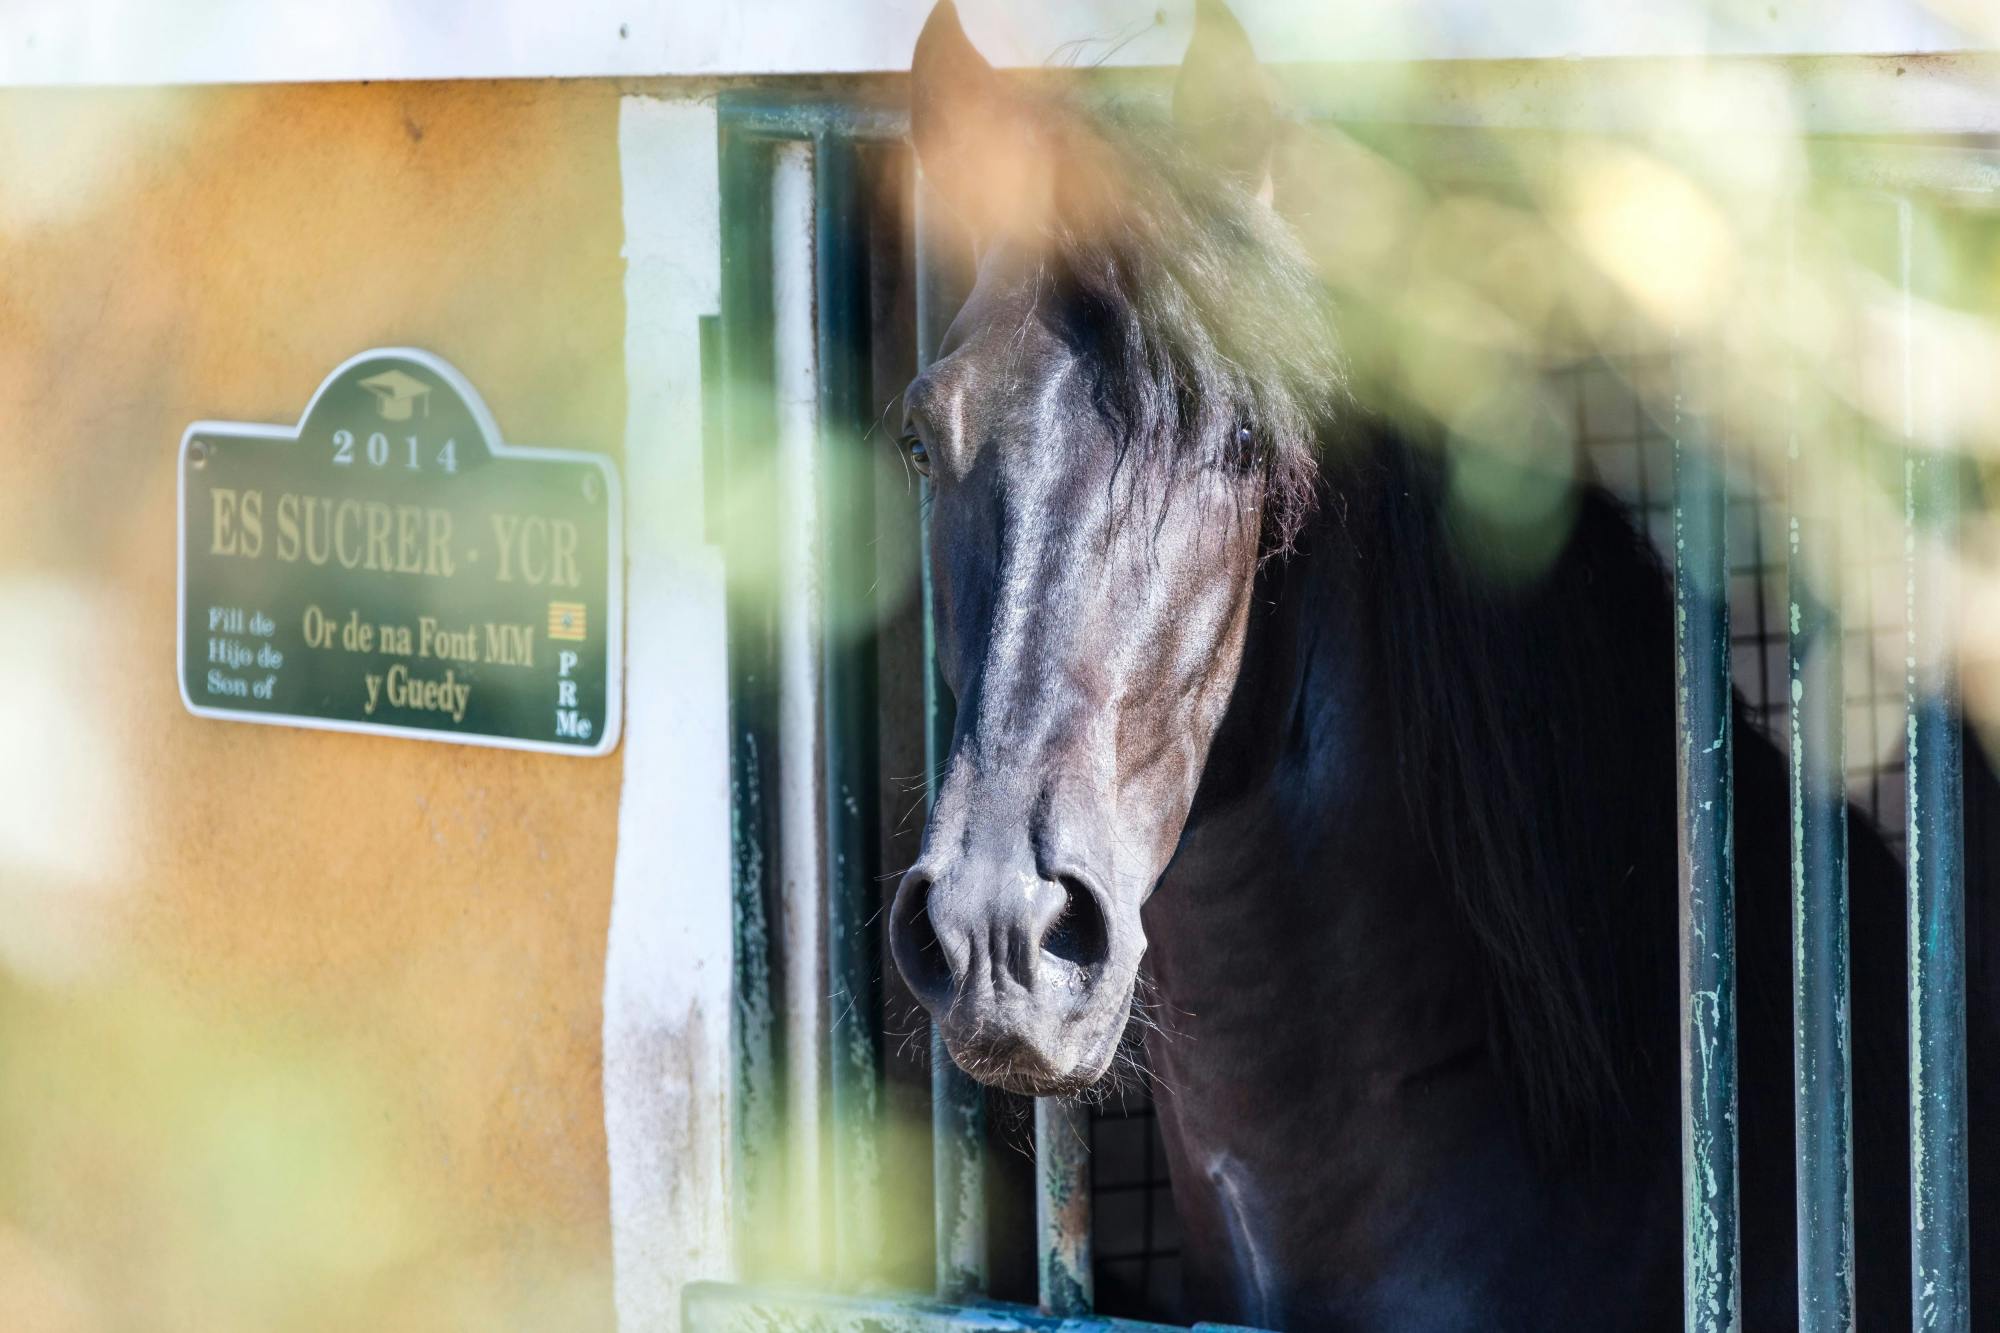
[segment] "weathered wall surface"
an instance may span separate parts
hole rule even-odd
[[[604,982],[603,1085],[619,1329],[624,1333],[674,1333],[684,1282],[730,1275],[728,1199],[733,931],[723,569],[705,531],[700,316],[718,310],[720,234],[714,103],[685,91],[680,96],[627,96],[620,115],[626,245],[627,505],[627,690],[621,818]]]
[[[0,1327],[29,1329],[595,1328],[611,1323],[606,1152],[600,1081],[602,991],[623,763],[197,720],[183,712],[175,686],[175,448],[193,418],[291,422],[333,365],[366,346],[408,343],[443,354],[479,386],[510,442],[620,452],[627,410],[618,102],[610,86],[531,82],[0,94],[0,1186]]]

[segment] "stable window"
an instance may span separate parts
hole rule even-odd
[[[944,1056],[887,960],[882,928],[898,872],[917,855],[927,782],[949,747],[951,704],[931,662],[919,483],[894,450],[900,390],[940,341],[969,279],[968,249],[926,194],[904,144],[901,104],[860,96],[727,93],[720,103],[723,310],[705,329],[711,532],[728,559],[736,966],[733,1208],[743,1287],[697,1286],[687,1307],[698,1328],[777,1308],[842,1325],[892,1306],[920,1327],[945,1305],[858,1295],[808,1297],[766,1281],[844,1290],[934,1290],[941,1301],[1036,1301],[1046,1313],[1182,1320],[1170,1193],[1143,1081],[1092,1107],[1024,1104],[974,1087]],[[1912,872],[1914,1036],[1926,1054],[1919,1160],[1929,1221],[1916,1260],[1963,1327],[1966,1272],[1963,955],[1956,702],[1948,671],[1896,669],[1936,627],[1940,595],[1894,534],[1791,507],[1782,487],[1729,454],[1730,421],[1699,406],[1663,413],[1684,366],[1672,338],[1637,339],[1621,351],[1544,349],[1536,374],[1585,473],[1618,495],[1678,580],[1685,802],[1728,800],[1727,743],[1731,682],[1782,747],[1795,744],[1801,1061],[1824,1059],[1833,1009],[1846,1005],[1842,807],[1810,793],[1843,790],[1900,842],[1906,825],[1938,853]],[[1843,144],[1834,180],[1875,247],[1870,259],[1909,301],[1925,297],[1926,250],[1946,228],[1987,229],[2000,171],[1991,151],[1947,142]],[[1597,128],[1515,107],[1474,69],[1429,125],[1372,123],[1351,89],[1311,114],[1404,163],[1431,187],[1508,198],[1529,161]],[[1882,438],[1858,417],[1797,425],[1850,431],[1908,493],[1910,531],[1948,542],[1962,479],[1923,422],[1920,349],[1855,342],[1855,374],[1903,374],[1911,410],[1902,436]],[[1837,1307],[1854,1258],[1839,1217],[1850,1153],[1844,1064],[1800,1103],[1799,1178],[1836,1220],[1801,1230],[1801,1310]],[[1689,1327],[1725,1326],[1737,1300],[1734,1187],[1689,1203],[1687,1226],[1714,1257],[1687,1272]],[[1683,835],[1683,913],[1692,938],[1728,940],[1727,823],[1693,821]],[[1683,1105],[1690,1154],[1733,1181],[1734,1099],[1726,1076]],[[1790,559],[1833,560],[1863,594],[1829,606],[1786,580]],[[1694,950],[1683,992],[1734,996],[1733,952]],[[1543,104],[1588,109],[1590,70],[1565,69]],[[1524,123],[1513,138],[1474,128],[1484,99]],[[1707,1057],[1734,1061],[1727,1034],[1689,1032]]]

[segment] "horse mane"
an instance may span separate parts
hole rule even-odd
[[[1656,552],[1601,487],[1577,484],[1568,539],[1546,567],[1517,577],[1495,572],[1498,536],[1449,505],[1442,453],[1377,424],[1355,527],[1370,581],[1404,802],[1478,945],[1485,969],[1492,1048],[1519,1095],[1538,1146],[1547,1150],[1596,1138],[1624,1112],[1634,1081],[1658,1074],[1639,1029],[1672,991],[1675,840],[1672,622],[1667,580]]]
[[[1119,426],[1122,444],[1170,479],[1191,466],[1225,466],[1255,471],[1267,553],[1288,551],[1318,493],[1319,426],[1346,399],[1346,375],[1324,285],[1289,228],[1248,190],[1194,155],[1173,128],[1113,110],[1092,111],[1056,102],[1042,110],[1056,168],[1051,209],[1041,228],[1046,295],[1060,331],[1090,349],[1099,372],[1092,389],[1099,408]]]
[[[1634,1039],[1647,997],[1671,993],[1674,850],[1671,614],[1659,559],[1606,492],[1585,485],[1574,492],[1569,540],[1545,568],[1512,583],[1491,574],[1494,536],[1452,514],[1440,450],[1405,437],[1352,402],[1328,292],[1293,233],[1268,205],[1188,152],[1169,126],[1056,105],[1044,124],[1057,158],[1054,207],[1042,230],[1053,308],[1102,360],[1097,397],[1129,442],[1167,472],[1220,464],[1258,468],[1267,553],[1284,555],[1324,495],[1369,576],[1404,801],[1483,958],[1492,1046],[1538,1144],[1549,1149],[1608,1122],[1654,1043]],[[1255,433],[1249,456],[1233,456],[1228,445],[1243,424]]]

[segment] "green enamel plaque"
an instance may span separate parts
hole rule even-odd
[[[614,464],[601,454],[507,446],[473,386],[442,359],[414,349],[384,349],[352,357],[325,380],[295,427],[197,421],[180,445],[178,652],[181,698],[198,716],[590,755],[607,753],[618,742],[621,696],[620,493]]]

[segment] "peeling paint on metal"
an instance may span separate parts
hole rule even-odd
[[[1004,1303],[956,1304],[918,1296],[849,1295],[697,1282],[686,1292],[686,1328],[704,1333],[1187,1333],[1168,1325],[1084,1315],[1053,1314]],[[1194,1333],[1224,1333],[1224,1325],[1197,1325]]]
[[[1846,1037],[1849,984],[1848,902],[1844,719],[1840,615],[1812,584],[1804,524],[1796,511],[1789,516],[1790,829],[1792,888],[1796,1222],[1799,1317],[1801,1333],[1850,1333],[1854,1325],[1854,1218],[1852,1186],[1851,1069]],[[1830,549],[1830,531],[1821,515],[1812,519],[1813,548]],[[1804,490],[1794,452],[1791,488],[1795,506]]]
[[[1055,1314],[1085,1314],[1092,1308],[1094,1299],[1091,1242],[1091,1196],[1087,1109],[1077,1103],[1042,1097],[1035,1102],[1039,1300],[1044,1309]]]
[[[1946,450],[1911,440],[1905,457],[1907,841],[1912,1321],[1915,1328],[1961,1333],[1971,1327],[1968,1222],[1963,844],[1962,733],[1949,640],[1956,599],[1947,552],[1957,533],[1957,459]],[[1903,204],[1907,299],[1911,206]]]
[[[1674,546],[1681,908],[1684,1320],[1687,1330],[1732,1333],[1739,1327],[1741,1306],[1738,1236],[1731,708],[1726,581],[1725,497],[1720,465],[1707,442],[1692,438],[1696,426],[1676,394]]]

